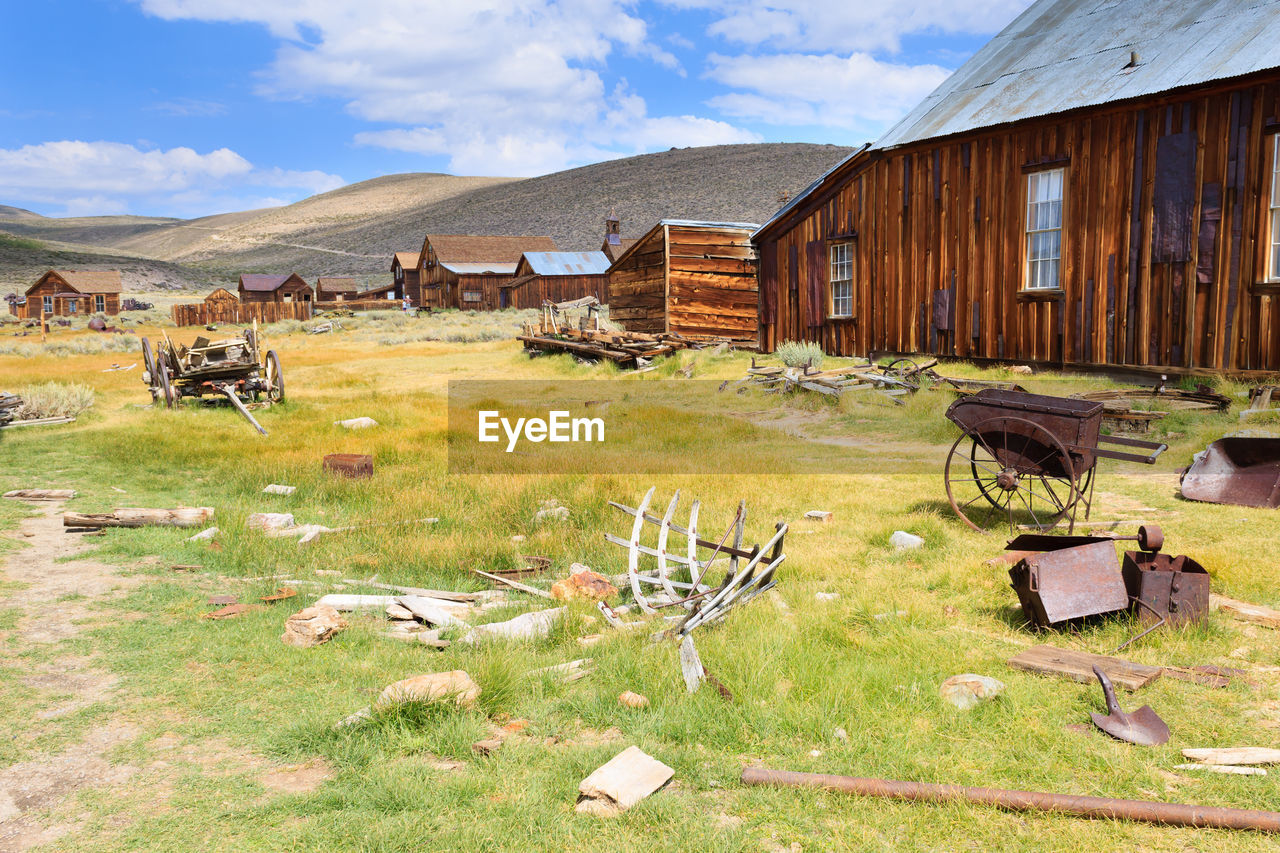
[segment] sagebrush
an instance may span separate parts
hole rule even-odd
[[[18,418],[22,420],[31,419],[75,416],[91,407],[94,401],[94,391],[89,386],[77,383],[64,383],[48,382],[19,388],[16,393],[24,400],[18,411]]]
[[[776,355],[786,365],[792,367],[802,367],[809,364],[815,369],[821,367],[825,355],[820,346],[812,342],[784,341],[776,347]]]

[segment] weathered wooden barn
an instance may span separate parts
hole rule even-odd
[[[610,263],[614,262],[628,249],[637,242],[637,238],[622,238],[621,233],[621,220],[615,212],[611,212],[605,221],[605,232],[604,239],[601,249],[609,259]]]
[[[14,309],[18,316],[26,318],[40,318],[41,312],[53,316],[73,316],[81,314],[99,314],[116,315],[120,312],[121,276],[118,271],[91,271],[49,270],[25,291],[25,303],[15,303]]]
[[[313,289],[297,273],[286,275],[254,274],[240,275],[238,292],[239,298],[243,303],[256,302],[311,302],[315,299]]]
[[[500,306],[500,287],[514,276],[517,265],[524,252],[555,252],[557,247],[550,236],[487,236],[426,234],[419,258],[419,279],[422,290],[421,304],[432,308],[459,308],[469,310],[497,310]]]
[[[671,332],[694,338],[725,338],[754,341],[757,333],[758,305],[756,258],[749,235],[759,226],[747,223],[725,223],[679,220],[662,220],[618,257],[609,270],[609,319],[630,331],[653,333]]]
[[[516,266],[513,278],[499,286],[499,308],[539,308],[545,301],[562,302],[593,296],[603,304],[607,295],[609,259],[603,251],[588,252],[525,252]]]
[[[359,288],[355,279],[343,277],[317,277],[315,291],[315,298],[317,302],[330,302],[351,301],[358,298]]]
[[[233,306],[239,302],[237,295],[224,288],[217,288],[204,298],[204,303],[209,306]]]
[[[760,340],[765,351],[788,339],[817,341],[830,353],[919,352],[1055,364],[1273,370],[1280,364],[1280,0],[1038,0],[879,141],[847,158],[788,204],[754,235],[761,259]]]
[[[407,294],[414,306],[421,306],[422,298],[419,273],[419,253],[403,251],[394,253],[390,270],[393,276],[392,291],[396,299],[403,299]]]

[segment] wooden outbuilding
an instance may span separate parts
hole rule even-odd
[[[319,277],[316,282],[315,293],[315,299],[319,302],[332,302],[351,301],[357,299],[359,292],[359,288],[355,279],[339,277]]]
[[[256,274],[245,274],[240,276],[238,293],[241,302],[311,302],[315,299],[313,289],[297,273],[286,275]]]
[[[609,270],[609,319],[627,330],[648,333],[675,333],[694,338],[723,338],[754,341],[757,333],[758,294],[755,253],[749,236],[759,226],[748,223],[724,223],[681,220],[662,220],[618,257]]]
[[[395,298],[401,300],[407,295],[415,307],[422,305],[422,298],[419,268],[419,253],[407,251],[394,252],[390,270],[393,277],[392,288]]]
[[[224,288],[217,288],[204,298],[204,304],[211,306],[233,306],[239,302],[238,296]]]
[[[74,316],[84,314],[100,314],[115,315],[119,313],[122,282],[119,271],[92,271],[48,270],[25,293],[25,302],[14,304],[15,313],[24,318],[40,318],[42,309],[49,316]]]
[[[556,245],[550,236],[491,236],[427,234],[424,240],[419,262],[419,279],[422,290],[421,304],[430,307],[459,308],[466,310],[497,310],[500,306],[500,287],[514,276],[517,264],[525,252],[555,252]]]
[[[1280,0],[1230,3],[1207,0],[1037,0],[879,141],[847,158],[788,204],[754,235],[761,259],[760,344],[767,352],[786,339],[816,341],[829,353],[914,352],[1059,365],[1222,370],[1280,370]]]
[[[609,260],[604,251],[588,252],[525,252],[517,265],[514,278],[499,286],[499,308],[540,308],[544,301],[563,302],[593,296],[603,304],[607,296]]]

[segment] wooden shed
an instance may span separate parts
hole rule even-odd
[[[121,276],[118,271],[92,271],[48,270],[25,293],[25,302],[15,305],[18,315],[25,318],[40,318],[41,312],[53,316],[71,316],[96,313],[115,315],[120,312]]]
[[[609,260],[603,251],[588,252],[525,252],[517,265],[513,278],[499,286],[499,308],[539,308],[545,301],[562,302],[593,296],[603,304],[607,295]]]
[[[312,302],[314,298],[313,289],[297,273],[287,275],[245,274],[240,276],[238,292],[241,302]]]
[[[1280,0],[1230,4],[1208,0],[1038,0],[879,141],[846,159],[775,215],[754,237],[761,257],[761,348],[771,350],[784,339],[817,341],[828,353],[863,356],[873,351],[917,352],[1051,364],[1228,370],[1280,368]]]
[[[357,298],[359,290],[356,280],[352,278],[336,277],[319,277],[316,282],[315,293],[315,299],[319,302],[331,302],[350,301]]]
[[[415,307],[423,305],[419,269],[419,253],[407,251],[394,252],[390,270],[393,276],[392,291],[396,299],[403,300],[407,294]]]
[[[458,308],[472,310],[497,310],[500,306],[499,286],[507,282],[514,276],[517,265],[524,252],[555,252],[556,245],[550,236],[491,236],[426,234],[419,260],[419,279],[422,289],[422,304],[431,307]]]
[[[650,333],[671,332],[694,338],[725,338],[755,341],[758,321],[758,295],[755,254],[749,236],[759,226],[747,223],[724,223],[663,219],[618,258],[609,269],[609,319],[630,331]]]
[[[233,305],[239,302],[237,295],[224,288],[217,288],[204,298],[205,305]]]

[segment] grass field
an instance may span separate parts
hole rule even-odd
[[[743,765],[1263,809],[1277,803],[1276,778],[1174,773],[1182,747],[1275,745],[1280,727],[1280,663],[1276,633],[1214,615],[1203,627],[1154,633],[1123,653],[1140,663],[1242,667],[1249,675],[1220,690],[1163,677],[1121,703],[1153,706],[1174,732],[1167,746],[1145,749],[1066,729],[1104,707],[1098,687],[1013,671],[1004,661],[1037,641],[1107,654],[1135,632],[1128,619],[1106,620],[1042,639],[1024,627],[1004,565],[989,565],[1004,540],[967,529],[946,504],[940,467],[956,431],[943,417],[951,394],[923,391],[901,408],[856,402],[721,395],[699,411],[652,424],[670,432],[672,452],[691,458],[715,454],[728,434],[778,456],[807,449],[866,457],[866,474],[578,474],[449,476],[446,389],[449,379],[605,380],[629,388],[679,380],[676,368],[692,366],[695,379],[739,379],[750,361],[746,353],[689,353],[641,377],[556,356],[529,360],[512,341],[481,330],[514,327],[518,319],[447,316],[360,321],[331,336],[266,330],[284,363],[289,402],[257,413],[268,439],[223,408],[152,409],[138,372],[101,372],[126,357],[117,352],[0,354],[5,387],[61,382],[91,385],[97,398],[74,425],[0,432],[0,488],[71,487],[80,493],[67,507],[88,512],[119,506],[215,506],[220,532],[213,547],[174,529],[110,530],[79,556],[116,566],[131,586],[115,597],[76,591],[46,605],[83,611],[75,630],[56,646],[30,641],[37,601],[0,576],[1,767],[74,755],[104,727],[118,735],[102,756],[104,784],[80,786],[24,812],[24,818],[62,833],[45,844],[55,850],[1044,850],[1274,850],[1274,840],[1256,834],[1190,830],[744,787],[737,780]],[[673,642],[650,643],[648,630],[609,633],[585,650],[578,637],[609,631],[591,608],[576,604],[546,641],[436,651],[380,638],[381,618],[358,617],[328,645],[300,651],[279,642],[284,619],[342,577],[459,590],[485,588],[471,569],[514,566],[518,553],[550,556],[555,578],[579,561],[609,575],[625,571],[625,552],[603,541],[605,531],[626,535],[628,519],[606,501],[636,502],[651,485],[663,505],[675,489],[701,500],[704,529],[727,524],[740,498],[748,501],[748,538],[763,542],[777,520],[791,523],[778,589],[694,635],[704,663],[733,694],[685,693]],[[1239,428],[1235,415],[1173,414],[1152,437],[1171,446],[1154,467],[1102,462],[1094,519],[1162,524],[1170,552],[1191,554],[1211,571],[1215,592],[1280,606],[1280,526],[1270,511],[1187,503],[1177,496],[1177,470],[1211,439]],[[631,743],[676,769],[672,784],[609,821],[574,814],[577,782]],[[483,689],[475,709],[414,705],[340,732],[332,724],[369,703],[384,685],[417,673],[466,669]],[[245,530],[246,515],[277,510],[326,526],[437,517],[437,525],[371,528],[323,538],[307,549]],[[224,622],[201,619],[209,594],[265,595],[283,578],[306,580],[298,598]],[[961,713],[939,700],[939,683],[962,671],[995,676],[1008,686],[998,700]],[[68,659],[114,679],[93,701],[62,714],[72,687],[28,676]],[[372,453],[377,472],[370,481],[335,480],[321,474],[320,457],[331,452]],[[591,676],[567,685],[526,672],[582,656],[595,659]],[[1109,386],[1098,379],[1043,374],[1017,380],[1047,394]],[[517,718],[529,726],[485,758],[470,745]],[[567,522],[535,524],[532,515],[550,497],[571,509]],[[0,502],[0,529],[13,531],[35,508]],[[921,550],[895,551],[887,540],[899,528],[924,537]],[[272,780],[308,770],[325,780],[283,791]],[[545,603],[513,594],[513,607],[485,614],[490,622]],[[634,711],[616,702],[624,689],[647,695],[652,706]],[[23,559],[23,538],[0,539],[0,558]],[[353,433],[333,421],[371,416],[380,426]],[[947,365],[952,375],[1010,377],[1006,372]],[[298,487],[287,498],[260,493],[272,481]],[[832,510],[830,525],[803,521],[808,509]]]

